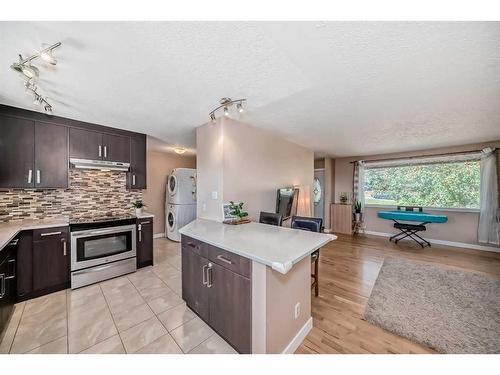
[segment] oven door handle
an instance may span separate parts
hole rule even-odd
[[[111,230],[100,230],[88,232],[84,235],[87,236],[98,235],[105,234],[109,234],[122,232],[124,230],[109,229]]]

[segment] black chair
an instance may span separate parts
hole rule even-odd
[[[304,230],[321,233],[322,229],[323,218],[304,217],[298,216],[293,216],[291,223],[291,228],[296,229]],[[313,283],[311,285],[312,289],[314,287],[316,298],[319,294],[319,248],[311,254],[311,263],[314,263],[314,273],[310,275],[313,279]]]
[[[264,212],[260,212],[259,223],[267,224],[271,225],[280,226],[282,225],[282,215],[277,213]]]

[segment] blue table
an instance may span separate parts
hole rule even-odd
[[[426,225],[432,223],[443,223],[447,222],[448,218],[446,215],[439,215],[423,212],[421,207],[418,207],[419,211],[414,211],[414,207],[408,207],[413,210],[400,210],[402,209],[387,211],[379,211],[377,215],[381,218],[394,221],[394,227],[400,231],[389,239],[390,241],[395,240],[396,243],[404,238],[409,237],[419,244],[423,249],[425,245],[430,247],[431,245],[428,241],[419,236],[416,232],[425,231],[426,229]],[[418,222],[418,224],[406,223],[408,222]]]

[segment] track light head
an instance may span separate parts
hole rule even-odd
[[[214,122],[216,121],[216,118],[214,113],[212,112],[210,115],[211,121]]]
[[[239,103],[237,103],[237,109],[239,113],[243,113],[244,111],[243,107],[241,102]]]
[[[224,107],[224,114],[227,118],[229,116],[229,112],[227,107]]]
[[[38,68],[35,67],[30,64],[28,65],[24,64],[21,66],[22,72],[27,78],[35,78],[39,76],[39,72]]]
[[[57,64],[57,60],[52,56],[52,50],[47,50],[49,51],[44,51],[40,53],[40,57],[46,62],[52,65],[56,65]]]

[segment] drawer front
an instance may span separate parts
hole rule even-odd
[[[63,226],[65,227],[58,227],[48,228],[33,230],[33,241],[37,241],[49,239],[55,237],[63,237],[67,236],[69,231],[69,227],[67,226]]]
[[[208,244],[190,237],[183,235],[182,234],[181,241],[182,247],[188,249],[192,251],[196,254],[203,257],[207,258],[207,248]]]
[[[245,277],[250,278],[251,276],[251,260],[233,253],[227,251],[207,244],[208,250],[208,259],[221,266]]]

